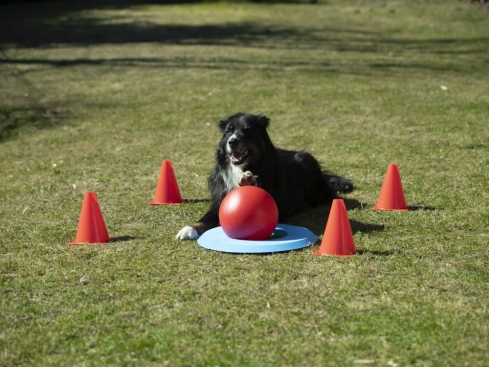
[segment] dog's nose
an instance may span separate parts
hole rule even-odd
[[[229,139],[228,143],[230,147],[236,147],[239,141],[238,140],[236,137],[232,137],[234,138]]]

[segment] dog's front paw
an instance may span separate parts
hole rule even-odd
[[[257,186],[257,184],[256,177],[249,171],[247,171],[243,173],[240,180],[238,184],[240,186]]]
[[[185,226],[185,227],[181,229],[178,233],[175,238],[181,240],[193,240],[199,237],[198,233],[193,227],[189,226]]]

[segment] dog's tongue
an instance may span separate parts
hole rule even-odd
[[[239,162],[241,160],[242,154],[237,152],[233,152],[231,156],[231,161],[234,162]]]

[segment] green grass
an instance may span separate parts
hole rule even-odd
[[[487,7],[460,2],[330,0],[316,5],[221,3],[170,5],[53,2],[12,4],[0,6],[0,173],[0,366],[360,366],[486,366],[489,362],[489,252],[488,248],[489,114],[489,20]],[[173,240],[179,229],[199,218],[208,207],[207,181],[219,135],[216,122],[238,111],[267,114],[271,119],[270,136],[277,146],[310,151],[329,169],[353,180],[359,189],[348,197],[350,219],[358,254],[348,258],[311,256],[320,244],[298,251],[266,255],[233,255],[205,250],[196,243]],[[110,234],[119,239],[102,246],[67,246],[75,237],[84,192],[95,191]],[[406,200],[413,209],[407,212],[373,211],[388,163],[399,163]],[[179,206],[150,206],[163,158],[172,160],[182,195],[191,200]],[[322,236],[329,208],[318,208],[293,217],[289,223],[305,226]]]

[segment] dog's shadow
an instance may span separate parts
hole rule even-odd
[[[312,208],[298,214],[284,221],[285,224],[295,225],[307,228],[317,235],[322,235],[324,232],[331,208],[330,206],[321,206]],[[385,226],[376,224],[364,223],[350,219],[350,224],[353,235],[358,232],[368,233],[381,231],[385,230]],[[347,210],[362,209],[368,206],[354,199],[344,199]]]

